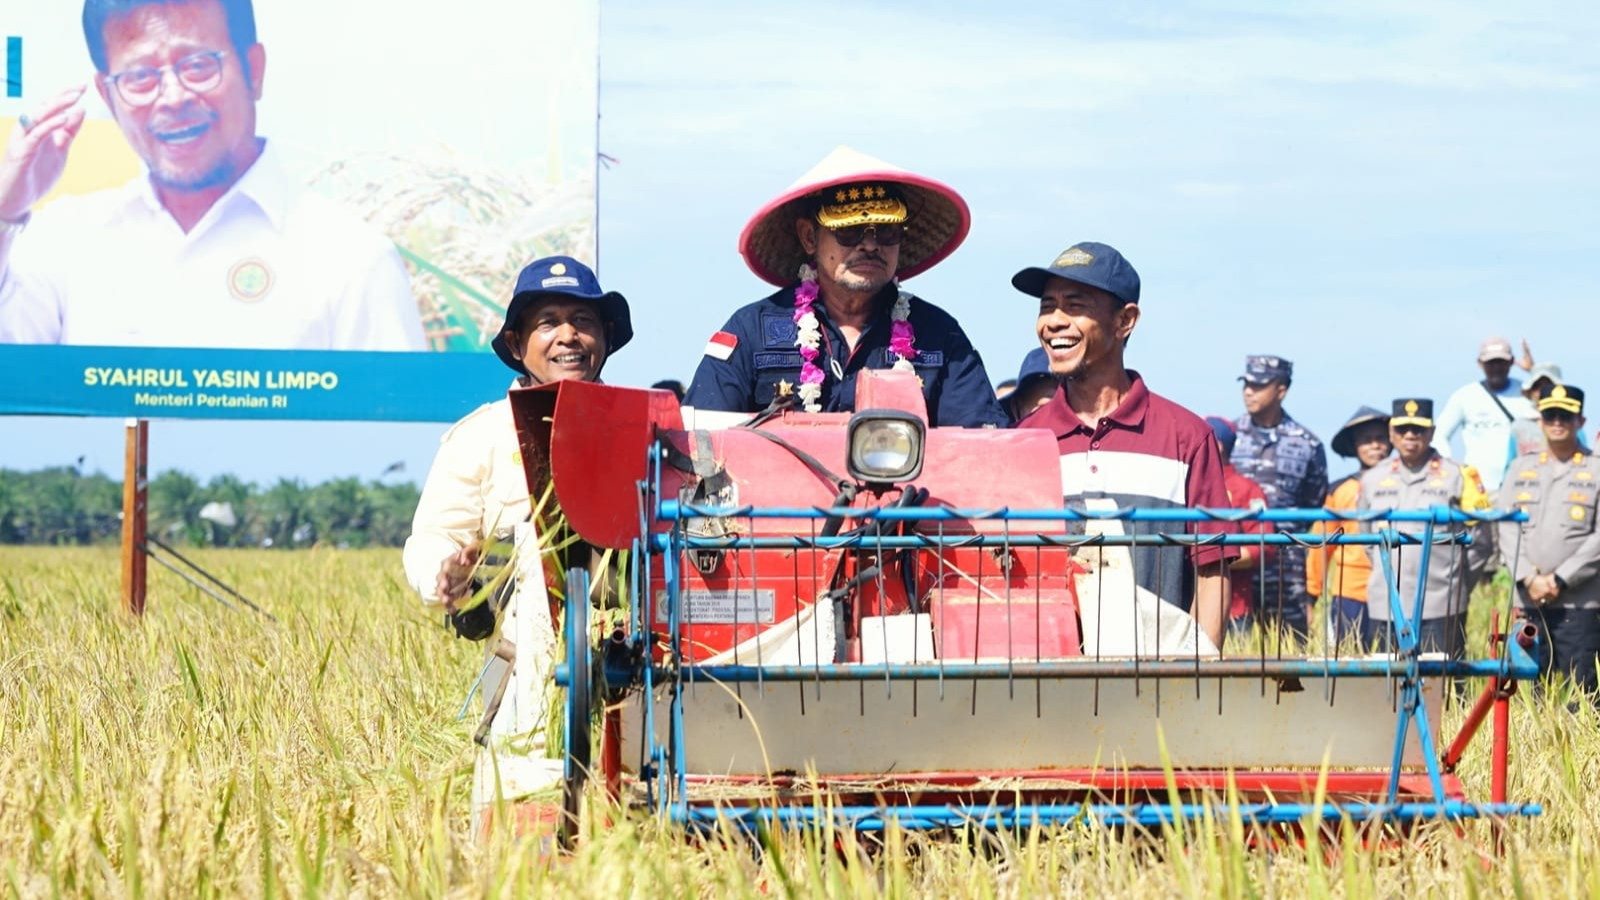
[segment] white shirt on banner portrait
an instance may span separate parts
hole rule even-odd
[[[371,350],[420,351],[425,349],[421,320],[404,264],[391,241],[344,208],[292,180],[269,143],[255,163],[187,235],[155,198],[147,173],[118,188],[60,200],[36,212],[24,233],[17,236],[0,290],[0,343],[308,350]]]

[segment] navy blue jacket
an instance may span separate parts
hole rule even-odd
[[[701,361],[686,395],[685,404],[704,409],[749,412],[765,409],[775,396],[780,380],[798,388],[802,361],[796,342],[799,327],[793,322],[794,290],[791,286],[736,311],[722,330],[738,341],[725,361],[708,354]],[[913,295],[908,320],[914,329],[915,371],[920,376],[932,426],[1008,426],[1009,420],[997,401],[980,357],[952,315]],[[823,336],[818,365],[826,374],[819,402],[823,412],[854,411],[856,375],[862,368],[890,369],[896,358],[888,349],[892,323],[890,313],[898,289],[891,283],[877,296],[878,311],[863,332],[853,354],[839,329],[830,320],[820,299],[813,305]]]

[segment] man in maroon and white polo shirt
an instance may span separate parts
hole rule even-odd
[[[1058,436],[1066,505],[1079,509],[1229,507],[1222,466],[1212,430],[1195,414],[1149,390],[1138,373],[1124,367],[1124,348],[1139,319],[1140,280],[1135,270],[1117,250],[1104,244],[1083,241],[1067,249],[1048,266],[1023,269],[1011,281],[1018,290],[1041,299],[1036,329],[1052,371],[1063,383],[1048,403],[1020,422],[1020,427],[1049,428]],[[1130,552],[1135,583],[1168,603],[1188,610],[1214,645],[1221,646],[1227,594],[1226,561],[1238,555],[1237,548],[1210,546],[1189,549],[1137,547]],[[1126,522],[1123,530],[1132,533],[1176,532],[1185,528],[1174,523]],[[1214,522],[1193,524],[1187,531],[1210,533],[1237,531],[1231,524]]]

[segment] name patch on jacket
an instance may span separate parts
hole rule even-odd
[[[775,351],[759,352],[753,354],[754,366],[759,369],[782,368],[800,368],[802,360],[798,351],[779,352]]]

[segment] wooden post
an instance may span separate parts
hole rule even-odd
[[[145,552],[147,517],[148,420],[128,419],[126,423],[126,442],[124,475],[121,574],[121,608],[132,616],[142,616],[145,608],[146,592],[147,557]]]

